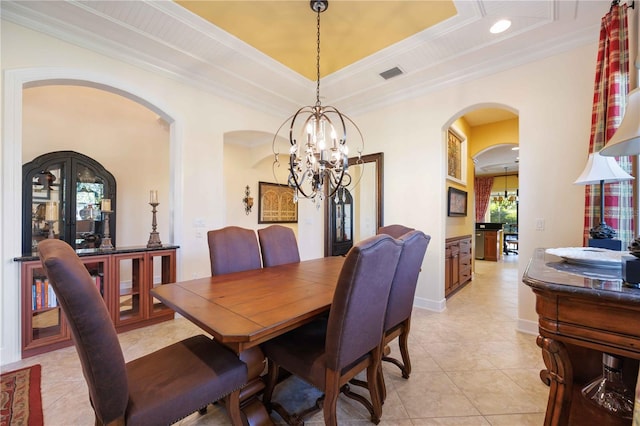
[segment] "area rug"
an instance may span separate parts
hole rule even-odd
[[[41,366],[38,364],[32,366],[8,372],[2,374],[0,380],[1,384],[0,403],[0,426],[36,426],[43,425],[43,416],[41,394],[40,390],[41,374]]]

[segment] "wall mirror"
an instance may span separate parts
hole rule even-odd
[[[325,256],[344,255],[354,243],[376,234],[378,228],[383,225],[383,153],[376,153],[362,156],[360,161],[356,158],[349,158],[349,172],[355,181],[347,189],[345,196],[340,195],[338,199],[326,200],[325,207]]]
[[[99,247],[104,230],[104,217],[100,209],[104,199],[110,199],[112,212],[110,217],[109,230],[112,242],[115,246],[116,236],[116,182],[114,176],[95,160],[78,152],[70,151],[57,151],[42,155],[23,165],[23,209],[22,232],[22,253],[29,254],[36,250],[38,242],[47,238],[57,238],[68,242],[74,249],[95,248]]]

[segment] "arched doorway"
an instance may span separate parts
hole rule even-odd
[[[458,143],[458,151],[462,159],[460,178],[450,175],[450,164],[447,164],[447,177],[444,190],[449,192],[449,187],[467,193],[467,214],[454,216],[447,212],[445,242],[455,237],[470,235],[472,248],[471,268],[475,269],[475,255],[479,250],[476,232],[476,223],[484,221],[484,214],[480,214],[480,219],[476,218],[476,171],[478,167],[478,154],[485,153],[486,157],[479,160],[487,160],[487,164],[479,165],[492,171],[496,168],[501,171],[502,179],[504,179],[504,166],[511,168],[512,173],[517,172],[517,152],[511,151],[511,147],[519,145],[519,123],[517,110],[506,105],[496,104],[478,104],[466,108],[450,119],[442,129],[446,145],[447,161],[449,163],[452,151],[456,152],[455,146],[451,148],[450,144]],[[502,232],[502,224],[497,223],[493,226],[501,232],[494,232],[494,239],[488,243],[493,245],[493,261],[502,258],[504,243]],[[512,155],[508,160],[497,155],[506,150]],[[486,197],[490,199],[491,186]],[[504,186],[504,180],[496,181]],[[484,240],[481,244],[484,248]]]
[[[14,225],[21,222],[21,210],[22,202],[21,191],[14,188],[21,188],[22,168],[23,130],[23,88],[51,85],[68,85],[93,87],[128,98],[145,106],[155,112],[169,124],[169,149],[171,161],[169,166],[170,186],[169,202],[171,214],[169,218],[170,239],[174,241],[179,240],[177,224],[181,223],[182,211],[179,192],[175,187],[182,173],[181,155],[182,137],[181,124],[164,104],[158,101],[150,94],[107,75],[74,69],[60,68],[31,68],[7,70],[4,75],[4,92],[5,104],[3,121],[4,125],[2,177],[1,229],[2,249],[6,259],[21,252],[21,227]],[[20,323],[19,308],[20,304],[5,302],[20,299],[19,276],[19,265],[5,263],[2,269],[2,281],[9,284],[3,286],[2,297],[4,309],[2,316],[2,339],[4,344],[0,355],[7,363],[20,359],[20,328],[14,325]]]

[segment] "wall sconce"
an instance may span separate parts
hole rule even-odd
[[[248,185],[247,185],[245,189],[245,198],[244,196],[243,201],[245,208],[245,212],[248,216],[251,211],[253,204],[253,197],[250,197],[250,189]]]

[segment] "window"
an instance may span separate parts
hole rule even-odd
[[[502,223],[510,225],[513,227],[517,227],[518,219],[518,201],[509,201],[510,193],[506,199],[503,193],[492,193],[489,208],[489,222],[494,223]]]

